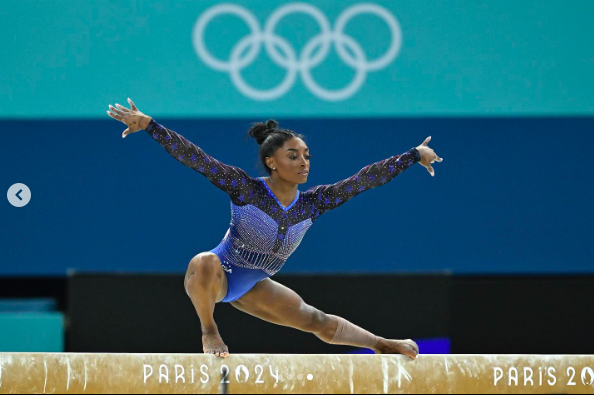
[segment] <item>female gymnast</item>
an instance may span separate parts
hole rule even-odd
[[[204,175],[210,182],[230,196],[232,215],[230,227],[221,243],[213,250],[196,255],[190,262],[185,278],[185,290],[195,307],[201,323],[203,351],[224,358],[230,354],[219,333],[213,315],[216,302],[226,302],[244,312],[272,323],[312,333],[325,342],[371,349],[378,354],[403,354],[415,360],[419,352],[418,345],[412,340],[391,340],[376,336],[340,317],[327,314],[305,303],[300,296],[290,289],[269,278],[279,271],[300,243],[305,233],[322,214],[341,205],[362,192],[385,184],[418,161],[434,177],[433,163],[442,161],[428,145],[430,136],[419,146],[404,153],[367,166],[351,177],[331,185],[320,185],[301,192],[297,186],[306,182],[310,168],[309,150],[301,135],[289,130],[279,129],[275,120],[254,124],[247,133],[260,144],[260,159],[269,176],[253,178],[239,168],[222,163],[205,153],[202,149],[139,111],[129,98],[130,109],[118,104],[114,107],[109,105],[109,116],[128,125],[122,136],[144,130],[170,154],[180,162]]]

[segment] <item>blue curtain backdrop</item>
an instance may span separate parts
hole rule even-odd
[[[406,151],[432,135],[431,145],[445,161],[435,164],[436,175],[433,179],[421,165],[415,165],[386,185],[364,193],[318,219],[282,272],[287,273],[326,272],[421,272],[450,270],[456,273],[594,273],[594,231],[591,225],[594,190],[589,148],[594,144],[594,118],[469,118],[409,119],[313,120],[278,119],[281,125],[305,134],[313,156],[309,181],[299,189],[343,180],[366,165]],[[0,169],[2,185],[6,191],[14,182],[29,185],[33,198],[27,207],[20,209],[1,203],[0,252],[0,274],[65,274],[68,268],[95,271],[183,272],[194,255],[218,245],[230,223],[230,199],[198,173],[181,165],[143,131],[121,140],[122,125],[114,120],[62,121],[3,121],[1,155],[4,164]],[[256,142],[242,139],[252,120],[191,120],[157,119],[223,162],[244,168],[252,177],[265,175],[258,165]]]

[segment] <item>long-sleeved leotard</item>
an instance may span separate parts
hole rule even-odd
[[[306,232],[323,213],[338,207],[362,192],[386,184],[409,167],[420,161],[420,155],[416,148],[365,167],[351,177],[334,184],[315,186],[302,193],[298,189],[295,199],[288,207],[284,207],[278,200],[262,177],[252,178],[240,168],[227,165],[206,154],[203,150],[180,135],[152,120],[145,130],[175,158],[185,165],[199,172],[218,188],[226,192],[231,197],[231,222],[230,227],[221,243],[211,251],[219,257],[228,279],[229,287],[225,302],[235,301],[245,294],[258,282],[277,273],[299,245]]]

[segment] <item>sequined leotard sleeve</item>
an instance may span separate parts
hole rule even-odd
[[[233,203],[237,205],[243,205],[248,204],[253,196],[254,185],[260,182],[252,178],[244,171],[240,168],[224,164],[204,152],[202,149],[175,132],[151,120],[148,126],[145,130],[151,135],[153,139],[163,146],[166,151],[184,165],[193,169],[205,176],[210,182],[220,189],[226,192],[230,196]]]
[[[421,160],[420,154],[416,148],[413,148],[403,154],[391,157],[367,166],[352,176],[346,179],[333,184],[316,186],[309,189],[305,193],[314,203],[315,210],[313,213],[313,221],[321,215],[326,212],[340,206],[352,198],[363,192],[382,185],[386,184],[400,174],[409,167]]]

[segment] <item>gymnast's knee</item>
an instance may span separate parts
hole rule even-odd
[[[189,290],[197,286],[207,286],[218,279],[218,276],[221,269],[220,261],[217,255],[209,252],[210,253],[202,253],[197,255],[190,261],[186,278],[185,287],[189,296]]]

